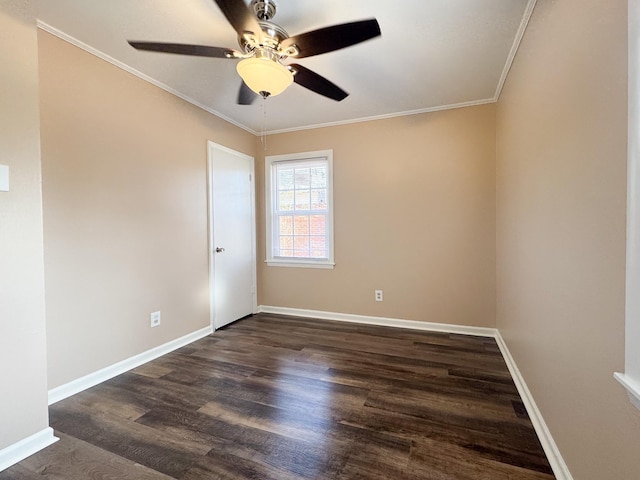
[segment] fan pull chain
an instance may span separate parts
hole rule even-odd
[[[265,151],[267,150],[267,146],[266,125],[267,112],[266,105],[266,98],[262,98],[262,107],[263,115],[261,133],[261,142]]]

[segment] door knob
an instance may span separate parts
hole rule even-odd
[[[215,253],[221,253],[225,251],[225,249],[220,247],[216,247],[215,251],[217,252]]]

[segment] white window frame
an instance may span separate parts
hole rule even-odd
[[[265,263],[270,266],[333,269],[335,265],[334,259],[333,196],[333,150],[322,150],[308,152],[270,156],[265,157],[265,194],[266,254]],[[273,167],[275,163],[311,160],[319,158],[326,159],[328,168],[327,175],[327,201],[328,205],[327,220],[328,254],[328,259],[278,257],[274,257],[273,253],[274,231],[274,201],[275,179],[273,175]]]
[[[626,388],[632,404],[640,410],[640,217],[640,58],[640,0],[628,0],[628,7],[628,121],[627,217],[626,293],[625,318],[626,329],[625,334],[625,373],[614,373],[615,378]]]

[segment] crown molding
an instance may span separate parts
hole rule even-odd
[[[403,111],[380,115],[340,121],[324,123],[284,129],[267,131],[265,134],[270,135],[322,128],[346,125],[387,119],[401,117],[416,115],[460,108],[464,108],[469,107],[493,103],[497,100],[493,98],[478,100],[454,104],[450,104],[407,111]]]
[[[502,74],[498,83],[494,97],[494,102],[498,101],[520,45],[525,33],[527,27],[536,5],[537,0],[529,0],[527,5],[520,25],[515,37],[514,41],[503,70]]]
[[[244,130],[258,137],[259,133],[221,113],[176,90],[161,82],[160,82],[99,50],[63,32],[38,19],[37,24],[38,28],[51,34],[66,42],[71,44],[113,65],[183,100]]]

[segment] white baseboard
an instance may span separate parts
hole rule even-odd
[[[116,376],[193,342],[213,333],[213,328],[209,326],[176,339],[142,353],[119,362],[52,389],[48,393],[48,401],[50,405],[94,386]]]
[[[284,307],[265,306],[263,305],[258,307],[258,312],[321,319],[380,326],[447,333],[453,333],[477,336],[491,337],[495,337],[497,333],[496,329],[483,327],[465,326],[400,319],[339,313],[304,309],[299,309]]]
[[[495,338],[539,439],[557,480],[574,480],[524,380],[499,331],[493,328],[454,325],[399,319],[348,314],[282,307],[264,306],[258,306],[258,312],[348,322],[419,330],[490,337]]]
[[[498,330],[496,336],[496,341],[501,351],[520,396],[523,402],[549,462],[557,480],[574,480],[537,406],[535,401],[506,344]]]
[[[60,439],[54,436],[54,432],[52,428],[48,427],[36,433],[1,450],[0,451],[0,472],[10,467],[54,443]]]

